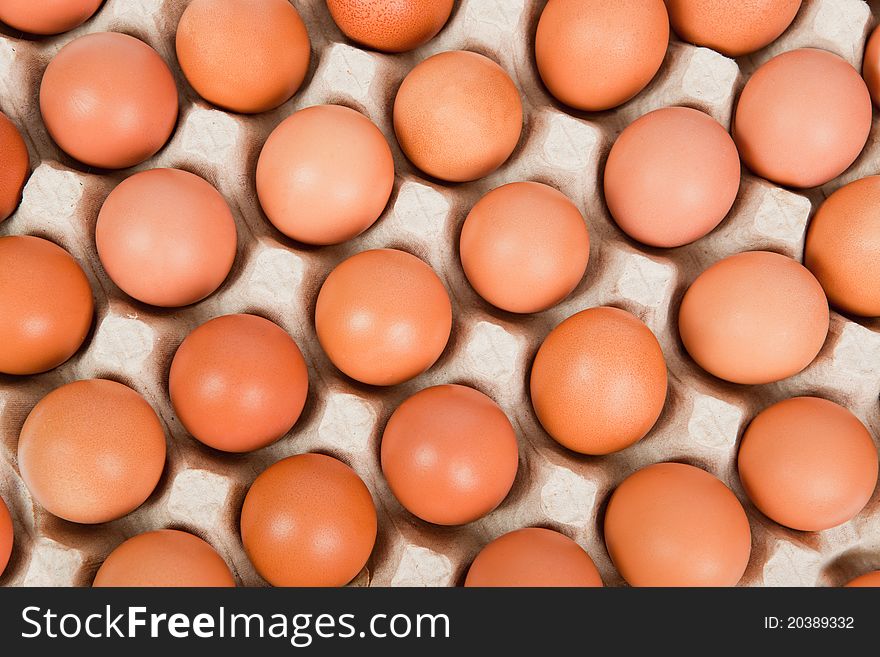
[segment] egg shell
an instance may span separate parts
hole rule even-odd
[[[4,500],[0,496],[0,576],[2,576],[10,559],[13,548],[14,538],[14,530],[11,516]]]
[[[873,101],[876,106],[880,106],[880,30],[875,28],[868,39],[863,57],[862,74]]]
[[[289,457],[272,465],[258,476],[247,493],[241,513],[241,535],[248,556],[261,576],[274,586],[342,586],[351,581],[364,567],[373,549],[377,532],[376,512],[369,490],[353,470],[340,461],[326,455],[310,453]]]
[[[1,0],[0,5],[0,21],[14,28],[31,34],[42,35],[52,35],[69,31],[85,22],[98,10],[104,0]]]
[[[408,51],[427,43],[441,30],[449,18],[455,0],[327,0],[327,7],[335,23],[346,36],[360,45],[382,51],[394,53]]]
[[[9,217],[17,208],[21,199],[22,190],[29,173],[29,155],[24,141],[16,126],[4,114],[0,112],[0,153],[2,153],[3,165],[0,169],[0,222]]]
[[[845,587],[871,587],[873,588],[880,587],[880,570],[867,573],[856,578],[846,584]]]

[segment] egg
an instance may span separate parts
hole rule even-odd
[[[90,284],[79,264],[62,248],[44,239],[30,236],[0,236],[0,316],[0,373],[21,375],[34,374],[55,368],[75,354],[83,343],[91,326],[94,310],[94,304]]]
[[[1,0],[0,5],[0,21],[18,30],[37,35],[53,35],[68,31],[80,25],[90,18],[102,4],[103,0],[38,0]]]
[[[825,199],[811,220],[807,232],[804,256],[804,263],[820,282],[831,304],[845,312],[870,317],[880,317],[880,194],[880,176],[869,176],[844,185]]]
[[[270,134],[260,154],[256,171],[256,185],[261,206],[272,224],[287,236],[304,243],[316,245],[337,244],[355,237],[371,226],[382,213],[389,199],[394,184],[394,164],[390,148],[383,134],[368,118],[356,111],[339,105],[318,105],[301,110],[288,117]]]
[[[801,5],[801,0],[751,0],[732,2],[728,0],[665,0],[672,27],[682,39],[697,45],[711,48],[730,57],[737,57],[754,52],[770,44],[782,34],[793,21]]]
[[[562,103],[579,110],[598,111],[613,108],[627,101],[637,94],[652,80],[664,60],[669,38],[669,22],[663,0],[578,0],[549,0],[541,14],[535,38],[535,55],[540,76],[550,93]]]
[[[4,114],[0,112],[0,152],[3,158],[3,166],[0,170],[0,222],[9,217],[16,209],[20,202],[23,188],[29,173],[29,154],[23,138],[17,128]]]
[[[872,588],[880,587],[880,570],[867,573],[856,578],[846,584],[845,587],[874,587]]]
[[[14,536],[14,530],[11,516],[4,500],[0,496],[0,576],[2,576],[9,562],[13,548]]]
[[[411,50],[429,41],[443,28],[452,11],[454,0],[327,0],[327,7],[335,23],[346,36],[360,45],[382,51],[393,53]]]
[[[474,205],[463,224],[460,240],[461,263],[470,284],[481,297],[501,309],[518,313],[538,312],[554,306],[570,294],[582,279],[588,263],[590,243],[588,230],[580,211],[564,194],[549,186],[534,182],[515,182],[493,189]]]
[[[175,412],[187,431],[204,444],[227,452],[246,452],[269,445],[288,432],[302,413],[308,389],[308,373],[304,359],[296,343],[284,330],[269,320],[254,315],[234,314],[213,318],[192,331],[181,344],[174,356],[169,374],[169,393]]]
[[[781,401],[765,409],[754,418],[744,433],[739,450],[738,471],[746,493],[761,512],[779,524],[802,531],[819,531],[835,527],[850,520],[862,510],[874,492],[878,477],[878,454],[870,434],[862,423],[848,410],[830,401],[815,397],[797,397]]]
[[[194,303],[210,295],[224,282],[232,267],[236,251],[236,229],[234,219],[224,198],[212,185],[196,175],[178,169],[154,169],[134,174],[118,185],[106,199],[98,215],[95,233],[98,255],[107,274],[126,293],[142,302],[163,307],[178,307]]]
[[[34,499],[50,513],[66,520],[86,524],[97,524],[120,518],[140,506],[155,489],[164,468],[166,450],[163,426],[154,410],[140,395],[127,386],[105,379],[91,379],[68,383],[50,392],[35,405],[22,427],[18,444],[18,463],[21,476]]]
[[[602,587],[602,580],[590,556],[575,542],[561,533],[543,528],[525,528],[506,533],[485,546],[473,561],[466,576],[465,587]]]
[[[597,455],[619,451],[643,438],[656,422],[664,406],[667,389],[667,370],[660,345],[648,327],[632,314],[613,307],[600,307],[584,310],[566,319],[550,332],[541,345],[534,360],[530,377],[531,400],[539,421],[552,438],[565,447],[579,453]]]
[[[434,271],[425,263],[409,253],[392,249],[376,249],[362,252],[350,257],[338,265],[325,280],[318,295],[315,313],[315,323],[318,340],[331,362],[345,374],[363,383],[386,386],[397,384],[417,376],[432,366],[443,352],[450,335],[452,322],[451,302],[444,286]]]
[[[68,43],[52,59],[45,71],[40,88],[40,110],[48,132],[61,149],[74,158],[89,166],[111,169],[126,168],[143,162],[158,152],[168,140],[175,126],[178,110],[178,96],[174,80],[168,67],[156,51],[142,41],[125,34],[106,32],[84,35]]]
[[[856,159],[864,147],[871,127],[872,105],[868,90],[859,74],[847,61],[832,53],[812,48],[803,48],[780,54],[761,66],[747,82],[739,98],[734,117],[734,138],[744,163],[756,174],[773,182],[799,188],[808,188],[824,184],[845,171]]]
[[[874,103],[880,108],[880,30],[875,28],[868,39],[863,58],[862,75]]]
[[[176,31],[176,51],[180,66],[190,85],[207,101],[230,111],[244,113],[264,112],[277,107],[292,97],[303,83],[310,63],[310,40],[305,26],[297,10],[286,0],[193,0],[182,14]]]
[[[679,312],[679,331],[685,348],[698,365],[713,375],[734,383],[759,384],[775,382],[800,372],[812,362],[823,346],[829,327],[829,313],[827,300],[820,284],[806,268],[786,256],[766,251],[753,251],[732,255],[714,264],[697,277],[683,297]]]
[[[234,587],[235,583],[232,574],[223,559],[207,542],[189,533],[176,530],[164,529],[142,533],[128,539],[111,552],[98,570],[93,583],[93,587]]]
[[[604,190],[607,206],[618,226],[633,239],[653,247],[676,247],[695,241],[712,231],[725,217],[737,196],[740,180],[740,161],[734,142],[726,130],[711,117],[699,111],[684,107],[666,107],[644,115],[626,127],[615,142],[608,156],[604,174]]]
[[[440,525],[461,525],[484,517],[502,502],[512,487],[518,466],[518,447],[514,429],[505,414],[491,398],[470,387],[446,384],[421,390],[404,401],[392,414],[382,435],[381,448],[381,467],[392,493],[407,510],[423,520]]]
[[[437,54],[421,62],[407,74],[399,88],[393,105],[393,125],[401,149],[413,164],[427,174],[445,181],[462,182],[482,178],[500,167],[512,154],[520,138],[523,120],[522,107],[518,90],[506,72],[492,60],[480,54],[464,51],[450,51]]]
[[[722,482],[700,468],[678,463],[659,463],[644,468],[627,477],[616,489],[609,500],[604,519],[605,542],[610,556],[619,573],[631,586],[675,586],[735,586],[741,578],[750,559],[751,533],[747,517],[738,499]]]
[[[342,586],[351,581],[364,567],[372,551],[377,533],[377,516],[370,492],[355,472],[341,461],[325,455],[309,453],[288,457],[272,465],[258,476],[247,493],[241,513],[241,532],[244,548],[259,574],[271,584],[277,586]]]

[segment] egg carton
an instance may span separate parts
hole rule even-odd
[[[752,556],[741,585],[837,585],[880,565],[880,491],[853,521],[821,533],[798,532],[777,525],[758,512],[745,496],[734,466],[738,440],[745,426],[762,408],[791,395],[816,394],[845,405],[880,437],[880,322],[832,313],[829,336],[816,360],[800,374],[772,385],[744,386],[726,383],[702,371],[685,352],[676,329],[677,308],[688,285],[711,263],[741,250],[769,249],[801,260],[807,221],[823,198],[848,181],[880,171],[880,129],[875,119],[865,151],[846,173],[819,189],[792,192],[744,172],[737,200],[721,226],[698,242],[672,250],[647,248],[627,238],[612,221],[603,202],[601,178],[606,155],[619,132],[639,115],[664,106],[685,105],[707,112],[728,129],[736,99],[751,71],[777,53],[806,45],[833,51],[860,69],[864,43],[880,6],[856,0],[806,0],[791,28],[769,47],[739,60],[671,38],[665,61],[655,79],[635,99],[612,111],[584,114],[559,105],[542,87],[533,56],[534,33],[544,2],[537,0],[459,0],[447,25],[433,41],[410,53],[388,55],[357,48],[335,27],[323,0],[294,0],[312,39],[312,62],[303,88],[279,109],[255,116],[230,114],[201,101],[179,72],[173,37],[186,0],[107,0],[94,18],[69,34],[30,40],[6,30],[0,35],[0,107],[22,130],[34,167],[17,213],[0,226],[0,234],[31,234],[48,238],[66,248],[83,266],[97,299],[95,325],[80,352],[56,370],[30,377],[0,376],[0,490],[11,508],[16,533],[13,554],[0,585],[88,586],[106,555],[127,537],[164,526],[187,530],[208,540],[226,560],[240,585],[264,585],[243,550],[238,523],[243,497],[254,478],[270,464],[289,455],[318,450],[348,462],[366,482],[376,502],[380,528],[374,552],[353,585],[446,586],[459,584],[480,547],[503,533],[526,526],[548,526],[573,538],[589,552],[607,585],[623,585],[604,547],[601,526],[608,495],[627,475],[650,463],[672,460],[699,465],[729,485],[746,508],[752,529]],[[32,499],[17,470],[18,432],[34,404],[57,385],[92,376],[118,380],[140,392],[159,414],[168,435],[168,460],[161,481],[143,507],[118,520],[97,526],[78,525],[53,517]],[[560,446],[539,426],[528,396],[529,366],[543,338],[559,322],[582,309],[605,304],[621,307],[640,317],[659,338],[669,369],[669,394],[663,414],[646,438],[621,452],[599,457],[580,456]],[[94,234],[98,210],[112,188],[135,170],[173,166],[204,176],[226,197],[235,217],[240,241],[233,270],[218,292],[194,306],[173,310],[153,308],[127,297],[107,278],[96,253]],[[347,104],[377,123],[392,147],[397,173],[386,212],[370,230],[343,245],[315,248],[293,243],[270,225],[258,203],[253,175],[261,146],[273,128],[296,109],[322,103]],[[427,386],[454,382],[472,386],[491,396],[511,418],[520,446],[520,469],[507,500],[485,518],[461,527],[437,527],[413,517],[392,496],[379,468],[379,442],[388,416],[406,397]],[[290,433],[270,447],[239,456],[211,450],[188,435],[173,412],[166,390],[170,360],[187,333],[211,317],[238,312],[256,313],[275,321],[295,338],[309,366],[310,388],[304,412]],[[92,171],[61,152],[49,137],[39,115],[38,90],[43,70],[60,47],[84,33],[120,31],[144,40],[158,51],[173,70],[181,99],[179,121],[169,144],[143,165],[121,172]],[[421,257],[437,271],[450,293],[455,321],[448,347],[430,371],[389,389],[362,385],[339,373],[321,350],[314,331],[315,299],[331,268],[352,254],[377,247],[397,247]],[[583,281],[566,301],[545,312],[523,316],[497,310],[478,297],[464,278],[456,247],[462,223],[472,205],[491,188],[521,179],[548,183],[568,195],[585,215],[591,238],[590,262]],[[524,132],[510,160],[486,179],[450,186],[425,177],[401,153],[391,125],[391,106],[400,81],[422,58],[450,49],[473,50],[496,60],[510,75],[522,94]]]

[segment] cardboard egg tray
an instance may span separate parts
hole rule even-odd
[[[503,533],[526,526],[547,526],[572,537],[590,553],[607,585],[623,585],[605,550],[601,529],[605,505],[615,486],[633,471],[657,461],[676,460],[704,467],[731,487],[747,510],[753,533],[752,556],[741,585],[838,585],[880,565],[880,491],[854,520],[832,530],[812,534],[786,529],[763,517],[745,497],[734,466],[738,440],[751,417],[769,404],[790,396],[815,393],[853,410],[876,438],[880,435],[880,322],[832,314],[829,336],[817,359],[802,373],[778,383],[758,386],[730,385],[703,372],[684,351],[676,329],[678,305],[689,283],[712,262],[741,250],[770,249],[801,260],[807,221],[823,198],[848,181],[880,171],[880,129],[876,120],[863,155],[845,174],[820,189],[792,192],[744,172],[739,195],[728,217],[713,233],[691,245],[666,251],[635,244],[615,226],[604,205],[601,181],[605,158],[618,133],[636,117],[662,106],[685,105],[705,111],[729,128],[735,100],[752,70],[777,53],[806,45],[833,51],[860,69],[864,42],[875,22],[871,6],[860,0],[805,0],[793,26],[770,47],[737,61],[682,42],[673,34],[660,73],[638,97],[614,111],[585,114],[558,105],[542,87],[533,58],[534,32],[544,3],[539,0],[460,0],[440,35],[417,51],[391,56],[358,48],[341,35],[321,0],[294,0],[312,39],[312,62],[304,85],[292,100],[275,110],[255,117],[226,113],[199,99],[180,73],[174,50],[175,29],[187,0],[108,0],[93,19],[71,33],[32,40],[6,30],[0,35],[0,108],[22,129],[34,168],[16,215],[0,225],[0,234],[31,234],[48,238],[70,251],[88,274],[97,301],[94,327],[80,352],[56,370],[30,377],[0,376],[0,491],[10,506],[16,532],[13,556],[0,585],[88,586],[106,555],[127,537],[164,526],[187,530],[208,540],[227,561],[240,585],[265,585],[244,553],[237,520],[247,487],[264,468],[287,455],[317,450],[347,461],[369,485],[379,513],[379,533],[374,553],[353,585],[446,586],[460,584],[470,562],[483,545]],[[135,169],[177,167],[202,175],[223,193],[236,219],[239,241],[234,269],[220,290],[199,304],[176,310],[156,309],[125,296],[102,271],[94,243],[95,218],[106,195],[131,172],[92,171],[61,152],[50,139],[39,115],[38,90],[43,70],[61,46],[84,33],[120,31],[143,39],[160,53],[174,72],[180,93],[180,117],[172,139],[160,153]],[[91,376],[115,379],[139,391],[159,414],[167,430],[168,459],[160,484],[144,505],[123,519],[97,526],[78,525],[54,517],[32,500],[18,473],[16,454],[19,429],[35,403],[56,386]],[[530,364],[542,340],[557,323],[580,310],[605,303],[623,308],[643,319],[661,342],[669,372],[669,393],[664,411],[648,437],[624,451],[601,457],[584,457],[559,446],[540,427],[527,394]],[[363,235],[339,246],[312,248],[290,241],[268,222],[257,201],[253,172],[264,140],[281,120],[299,108],[322,103],[344,104],[364,113],[380,127],[394,151],[397,175],[391,199],[380,220]],[[426,386],[451,382],[471,385],[495,399],[510,417],[520,439],[520,468],[510,494],[496,511],[462,527],[437,527],[411,516],[392,496],[378,465],[379,443],[387,418],[402,400]],[[304,412],[292,431],[274,445],[249,454],[231,455],[209,449],[189,436],[173,413],[166,389],[171,358],[188,332],[214,316],[240,312],[256,313],[277,322],[295,338],[309,364],[310,390]],[[409,382],[388,389],[362,385],[341,374],[322,352],[313,329],[317,291],[332,268],[351,254],[376,247],[397,247],[421,257],[438,272],[450,293],[455,320],[449,344],[434,368]],[[568,299],[546,312],[523,316],[496,310],[476,295],[464,277],[456,249],[461,226],[471,206],[489,189],[518,180],[542,181],[566,193],[585,215],[592,241],[587,276]],[[402,156],[391,125],[391,107],[399,84],[409,70],[428,55],[462,48],[489,55],[509,73],[523,96],[523,135],[511,159],[492,175],[472,183],[451,185],[426,178]]]

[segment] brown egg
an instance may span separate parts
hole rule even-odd
[[[18,443],[18,464],[22,478],[36,501],[52,514],[69,521],[88,524],[102,523],[122,517],[140,506],[153,492],[163,471],[166,451],[164,429],[155,412],[143,398],[125,385],[104,379],[74,381],[55,389],[38,402],[26,419]]]
[[[780,184],[803,188],[822,185],[845,171],[857,158],[865,144],[871,127],[872,106],[870,96],[863,80],[849,63],[832,53],[812,48],[803,48],[778,55],[760,67],[747,82],[739,98],[734,120],[734,138],[744,163],[758,175]]]
[[[165,144],[174,129],[178,110],[178,97],[174,80],[168,67],[155,50],[136,38],[120,33],[93,33],[78,38],[64,46],[55,56],[45,70],[40,89],[40,107],[43,119],[50,135],[63,150],[73,157],[90,166],[113,169],[129,167],[147,160]]]
[[[80,347],[88,334],[92,321],[94,305],[89,282],[79,265],[64,249],[44,239],[28,236],[0,236],[0,359],[0,373],[23,375],[43,372],[56,367],[71,357]]]
[[[102,4],[103,0],[23,0],[1,0],[0,5],[0,21],[18,30],[36,35],[53,35],[71,30],[88,20]]]
[[[354,110],[339,105],[319,105],[300,110],[287,118],[271,133],[261,152],[256,169],[256,185],[261,206],[272,223],[287,236],[308,244],[323,245],[340,243],[359,235],[376,221],[386,206],[394,184],[394,164],[390,148],[381,131],[365,116]]]
[[[640,92],[656,74],[665,56],[669,38],[669,23],[663,0],[579,0],[549,0],[539,19],[535,40],[535,54],[540,75],[549,92],[560,101],[576,109],[591,111],[605,110],[622,104]]]
[[[667,107],[646,114],[628,126],[620,135],[610,151],[604,172],[604,191],[607,205],[618,226],[633,239],[654,247],[677,247],[697,240],[712,231],[726,216],[737,195],[740,179],[740,160],[733,140],[724,128],[708,115],[687,107]]]
[[[93,583],[93,587],[234,587],[235,583],[231,572],[221,556],[205,541],[189,533],[175,530],[164,529],[142,533],[128,539],[111,552],[99,569]]]
[[[442,525],[461,525],[483,517],[497,507],[508,494],[516,476],[518,464],[518,448],[516,435],[507,417],[494,401],[477,390],[462,385],[439,385],[422,390],[405,400],[392,414],[384,431],[381,444],[381,467],[393,494],[407,510],[425,521]]]
[[[714,264],[697,277],[685,294],[679,310],[679,329],[684,346],[695,361],[709,373],[731,382],[745,384],[760,384],[778,381],[800,372],[812,362],[824,343],[829,327],[828,304],[821,286],[807,269],[786,256],[764,251],[754,251],[732,255]]]
[[[318,296],[315,314],[317,336],[322,347],[335,366],[354,379],[371,385],[393,385],[410,379],[430,368],[443,352],[450,334],[452,322],[451,303],[443,284],[431,268],[415,256],[394,249],[378,249],[358,253],[339,264],[326,279]]]
[[[274,586],[342,586],[351,581],[364,567],[373,549],[377,532],[376,511],[368,488],[351,468],[334,458],[320,454],[309,453],[286,458],[272,465],[256,478],[246,496],[241,514],[241,533],[246,552],[261,576]]]
[[[177,350],[170,369],[169,390],[174,410],[187,431],[203,443],[216,449],[231,452],[246,452],[271,444],[291,429],[302,411],[308,390],[308,373],[304,359],[296,343],[283,329],[267,319],[249,314],[233,314],[211,319],[190,333]]]
[[[550,332],[537,352],[530,376],[531,400],[538,418],[546,431],[560,444],[578,453],[598,455],[621,450],[643,438],[656,422],[664,406],[667,389],[667,371],[660,345],[650,329],[637,318],[626,311],[610,307],[598,307],[582,311],[566,319]]]
[[[863,59],[862,76],[865,81],[875,105],[880,106],[880,29],[875,28],[868,40]]]
[[[846,584],[845,587],[874,587],[872,588],[880,587],[880,570],[867,573],[856,578]]]
[[[333,19],[341,31],[349,38],[361,45],[378,50],[395,53],[411,50],[429,41],[443,28],[452,11],[454,0],[327,0],[327,6]]]
[[[2,498],[0,498],[0,577],[3,574],[11,556],[14,539],[14,532],[12,519],[6,504]]]
[[[145,303],[165,307],[178,307],[194,303],[213,293],[224,281],[231,269],[236,251],[236,226],[230,210],[221,194],[210,184],[196,175],[178,169],[154,169],[137,173],[123,181],[109,195],[101,208],[96,225],[96,245],[101,262],[109,276],[124,292]]]
[[[613,493],[607,507],[604,523],[605,542],[613,562],[621,576],[632,586],[734,586],[741,578],[750,559],[751,535],[747,517],[737,497],[718,479],[701,469],[680,463],[659,463],[641,469],[624,480]]]
[[[0,113],[0,153],[2,153],[3,165],[0,169],[0,222],[9,217],[17,208],[21,199],[22,190],[29,173],[29,155],[24,141],[16,126],[2,113]]]
[[[575,542],[559,532],[541,528],[524,528],[504,534],[484,547],[474,560],[467,573],[464,587],[602,587],[602,580],[590,556]]]
[[[830,302],[845,312],[871,317],[880,316],[880,198],[880,176],[870,176],[842,186],[826,199],[812,218],[807,233],[804,260],[805,264],[820,282]]]
[[[870,434],[861,422],[848,410],[830,401],[814,397],[795,397],[774,404],[757,415],[745,431],[739,450],[738,463],[739,475],[746,493],[761,512],[780,524],[797,530],[818,531],[837,526],[851,519],[860,512],[873,494],[878,478],[878,454]]]
[[[423,61],[410,71],[399,88],[393,107],[393,122],[396,135],[403,151],[413,164],[427,174],[446,181],[459,182],[474,180],[486,176],[500,166],[510,157],[520,138],[523,118],[519,92],[506,72],[495,62],[482,55],[465,51],[450,51],[437,54]]]
[[[793,21],[801,5],[801,0],[752,0],[732,2],[728,0],[665,0],[672,27],[683,40],[702,46],[711,48],[731,57],[736,57],[754,52],[768,45],[780,36]]]
[[[296,9],[286,0],[192,0],[181,17],[176,34],[176,51],[182,71],[193,88],[206,100],[227,110],[244,113],[264,112],[277,107],[291,98],[301,85],[308,70],[310,58],[310,42],[306,28]]]
[[[480,296],[501,309],[519,313],[539,312],[555,305],[571,293],[582,279],[589,259],[589,234],[583,217],[578,209],[564,194],[544,184],[532,182],[518,182],[501,186],[489,192],[475,204],[464,222],[460,239],[461,262],[468,280]]]

